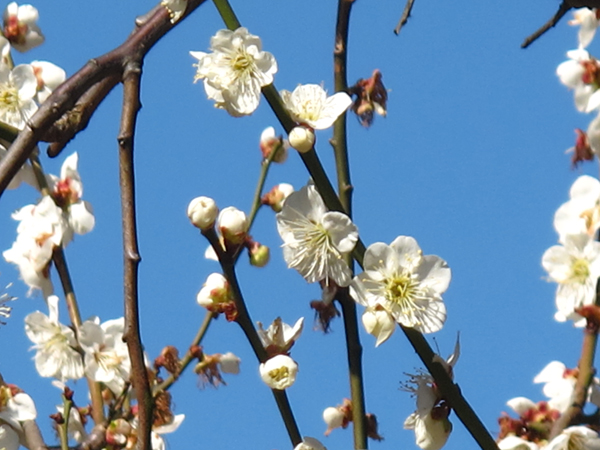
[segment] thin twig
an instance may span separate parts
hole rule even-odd
[[[123,338],[127,345],[132,367],[131,374],[131,380],[137,396],[138,406],[138,425],[137,430],[138,444],[137,449],[148,450],[152,448],[151,439],[153,400],[148,374],[145,363],[140,331],[138,293],[138,267],[141,259],[139,254],[137,238],[135,195],[134,160],[133,156],[134,148],[134,137],[136,121],[140,106],[141,59],[133,59],[125,66],[123,81],[123,102],[120,131],[118,137],[123,230],[125,327]]]
[[[414,0],[407,0],[407,2],[404,9],[401,17],[395,29],[394,28],[394,32],[397,36],[400,33],[401,29],[407,22],[412,10],[414,2]]]
[[[530,45],[550,29],[554,27],[571,8],[567,1],[563,1],[554,16],[535,32],[531,35],[525,39],[525,41],[521,44],[521,48],[526,48]]]

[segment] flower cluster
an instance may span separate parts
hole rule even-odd
[[[593,238],[600,225],[600,183],[597,179],[587,176],[581,176],[575,182],[570,191],[570,200],[562,205],[556,212],[554,220],[554,226],[559,236],[559,244],[547,249],[542,258],[542,265],[548,273],[550,280],[557,283],[556,300],[557,311],[554,318],[559,321],[573,320],[576,326],[585,326],[585,320],[581,314],[581,308],[592,305],[595,301],[597,280],[600,275],[600,243]]]

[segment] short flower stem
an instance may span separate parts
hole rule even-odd
[[[154,395],[170,388],[186,369],[194,359],[191,348],[200,344],[209,327],[210,324],[216,316],[213,312],[208,311],[195,337],[190,345],[190,350],[188,350],[180,362],[180,367],[178,373],[172,374],[161,383],[154,388]]]
[[[59,426],[59,434],[61,445],[61,450],[68,450],[68,443],[69,439],[68,432],[68,426],[70,415],[71,408],[73,404],[71,400],[67,399],[63,393],[63,418],[64,422]]]

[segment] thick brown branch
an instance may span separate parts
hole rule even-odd
[[[58,120],[73,107],[76,103],[93,85],[106,78],[116,75],[122,75],[126,64],[135,54],[143,58],[156,42],[166,34],[174,26],[170,21],[169,12],[163,7],[154,8],[154,14],[139,21],[138,26],[122,45],[102,56],[91,60],[76,73],[58,87],[30,120],[27,127],[21,131],[6,155],[0,162],[0,197],[10,181],[25,162],[37,144],[54,124]],[[206,0],[189,0],[185,15],[186,17]]]
[[[138,407],[138,427],[137,431],[138,441],[137,449],[145,450],[151,450],[151,436],[153,401],[148,375],[145,363],[139,323],[138,284],[138,268],[140,260],[137,237],[135,194],[134,163],[133,159],[135,126],[138,112],[141,106],[140,99],[141,59],[129,61],[125,68],[123,80],[123,104],[120,131],[118,135],[123,232],[124,262],[124,294],[125,328],[123,339],[127,345],[131,361],[131,381],[137,395]]]

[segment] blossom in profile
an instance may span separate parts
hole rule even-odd
[[[170,20],[172,24],[176,23],[181,17],[187,8],[188,0],[162,0],[161,5],[166,8],[170,16]]]
[[[598,78],[600,74],[600,66],[597,60],[589,55],[587,51],[581,48],[567,52],[569,59],[558,66],[556,72],[561,82],[569,88],[574,90],[574,95],[576,108],[582,112],[590,112],[600,106],[600,92],[597,88]]]
[[[579,48],[585,48],[590,44],[594,37],[599,24],[599,12],[597,8],[592,9],[584,7],[577,9],[573,12],[573,19],[568,22],[569,25],[575,26],[579,26],[578,38],[579,42]]]
[[[307,125],[314,129],[325,129],[331,127],[337,118],[347,110],[353,103],[351,98],[346,92],[340,92],[328,97],[326,92],[320,85],[314,84],[309,84],[305,85],[300,85],[292,92],[283,89],[280,94],[285,105],[293,119],[298,123]]]
[[[353,250],[358,239],[358,230],[347,215],[339,212],[328,211],[321,197],[313,185],[309,185],[293,193],[286,199],[281,212],[276,215],[278,231],[284,242],[283,247],[284,258],[289,268],[294,268],[310,283],[324,280],[327,285],[331,280],[343,288],[351,283],[351,272],[343,257]]]
[[[52,63],[45,61],[34,61],[29,64],[33,67],[37,82],[37,90],[36,101],[40,104],[44,102],[58,86],[66,80],[66,74],[64,70]]]
[[[0,64],[0,121],[16,128],[22,130],[27,122],[37,110],[37,105],[34,100],[37,93],[37,80],[32,66],[27,64],[22,64],[15,67],[11,70],[7,65]]]
[[[556,294],[556,301],[557,311],[554,318],[560,322],[573,319],[575,326],[585,326],[585,319],[575,312],[578,308],[594,304],[596,293],[596,285],[600,272],[600,244],[586,233],[582,234],[566,235],[563,239],[565,245],[557,245],[550,248],[545,252],[542,258],[542,265],[549,275],[549,280],[558,283]]]
[[[372,314],[378,311],[383,311],[388,314],[397,322],[404,326],[413,328],[424,333],[435,332],[442,328],[446,318],[446,309],[441,296],[447,289],[451,279],[451,272],[446,262],[436,255],[424,255],[415,239],[407,236],[399,236],[389,245],[382,243],[374,243],[367,248],[364,258],[364,272],[355,277],[350,287],[352,297],[360,304],[367,308],[365,314]],[[385,320],[377,318],[383,324],[372,328],[378,331],[378,342],[386,339],[385,335],[379,336],[383,332]]]
[[[50,174],[48,178],[51,195],[55,202],[62,210],[64,219],[66,226],[61,245],[66,246],[73,238],[73,233],[82,235],[91,231],[95,225],[95,218],[93,214],[93,208],[89,202],[82,200],[83,190],[83,185],[77,168],[78,162],[78,155],[76,152],[65,159],[61,168],[60,177]]]
[[[260,364],[259,370],[262,380],[272,389],[283,390],[288,388],[295,382],[298,369],[297,363],[290,357],[286,355],[280,354],[270,358],[265,362]]]
[[[195,52],[189,53],[199,61],[194,65],[197,69],[194,81],[203,80],[208,98],[215,101],[215,107],[224,109],[233,116],[237,117],[251,114],[258,107],[262,87],[271,84],[273,80],[273,76],[277,71],[277,62],[271,53],[263,51],[260,38],[249,33],[247,29],[242,27],[234,31],[228,30],[220,30],[211,39],[211,53]]]
[[[303,317],[297,320],[293,327],[283,322],[280,317],[277,317],[265,331],[261,322],[258,322],[258,329],[257,331],[261,341],[267,352],[271,356],[278,354],[287,354],[296,341],[299,337],[302,331],[304,318]]]
[[[16,2],[10,2],[7,6],[3,14],[3,34],[10,42],[15,49],[20,52],[25,52],[44,43],[44,37],[37,23],[39,16],[38,10],[31,5],[23,5],[19,6]]]
[[[58,321],[58,297],[52,295],[48,297],[49,316],[37,311],[29,314],[25,319],[25,331],[27,336],[35,345],[36,354],[34,358],[37,371],[43,377],[53,377],[63,381],[67,379],[78,379],[83,377],[84,369],[81,355],[75,350],[77,343],[73,330]]]

